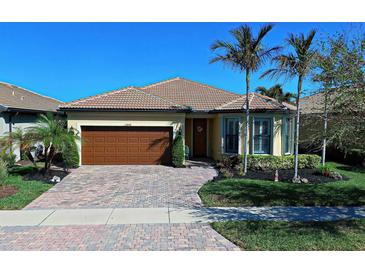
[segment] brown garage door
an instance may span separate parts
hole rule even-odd
[[[131,164],[163,164],[167,165],[171,163],[172,127],[82,127],[82,164],[88,165]]]

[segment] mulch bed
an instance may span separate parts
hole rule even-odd
[[[61,177],[60,178],[61,180],[71,172],[67,172],[61,169],[51,169],[45,174],[44,175],[42,171],[37,171],[29,173],[23,176],[23,179],[26,181],[30,181],[34,180],[41,181],[48,183],[52,183],[49,181],[55,176]]]
[[[297,171],[299,172],[298,173],[301,178],[305,178],[308,179],[309,183],[315,184],[326,183],[337,181],[335,179],[321,175],[314,169],[301,169]],[[275,173],[275,171],[253,171],[249,170],[246,175],[242,177],[242,176],[235,175],[234,178],[241,178],[259,180],[269,180],[274,181]],[[286,181],[291,182],[292,179],[294,175],[294,170],[279,170],[279,181]],[[343,180],[347,180],[349,179],[343,176]],[[219,180],[223,177],[219,176]]]
[[[11,196],[17,193],[18,192],[18,188],[14,186],[6,185],[0,185],[0,199],[3,198]]]

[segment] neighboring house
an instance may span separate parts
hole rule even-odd
[[[322,136],[324,129],[324,113],[325,93],[316,93],[316,94],[304,97],[300,99],[301,118],[300,129],[300,153],[317,153],[322,151]],[[365,162],[365,153],[364,149],[356,149],[345,152],[340,150],[333,145],[327,144],[326,154],[328,159],[355,165]],[[337,118],[335,112],[328,111],[328,130],[331,130],[331,124],[335,123]],[[335,93],[331,93],[329,98],[334,99]]]
[[[40,113],[52,112],[56,112],[59,106],[62,102],[52,98],[41,95],[36,93],[14,85],[0,82],[0,136],[4,135],[4,133],[11,132],[15,129],[18,128],[24,129],[30,126],[33,126],[37,119]],[[19,160],[20,153],[19,149],[15,149],[13,150]]]
[[[171,148],[174,137],[180,132],[193,157],[210,157],[219,160],[223,154],[242,154],[244,150],[244,114],[245,96],[241,95],[182,78],[175,78],[142,87],[130,87],[116,90],[63,104],[59,109],[67,113],[69,127],[73,127],[81,132],[82,141],[80,145],[81,164],[171,164]],[[293,124],[292,115],[294,107],[287,104],[283,104],[271,98],[255,93],[250,93],[251,127],[249,141],[249,150],[251,154],[265,154],[278,155],[291,154],[293,150]]]
[[[324,125],[323,121],[324,105],[324,93],[319,93],[301,98],[300,99],[300,108],[301,114],[299,142],[299,149],[301,153],[318,153],[322,148],[322,144],[321,135],[323,131]]]

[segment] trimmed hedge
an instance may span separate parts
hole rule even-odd
[[[79,154],[77,145],[75,141],[71,141],[67,146],[66,152],[63,153],[62,156],[64,163],[67,168],[77,168],[79,165]]]
[[[184,151],[184,145],[183,138],[181,134],[178,134],[174,140],[173,144],[172,153],[172,162],[175,167],[183,167],[184,165],[185,156]]]
[[[248,169],[253,170],[265,170],[288,169],[294,169],[294,155],[283,156],[261,155],[248,155]],[[321,160],[320,156],[313,154],[298,154],[298,165],[299,169],[308,168],[315,168],[319,166]]]

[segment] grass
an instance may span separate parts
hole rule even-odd
[[[15,167],[9,170],[9,177],[5,181],[0,183],[0,185],[8,185],[15,186],[18,190],[17,194],[0,199],[0,209],[6,210],[21,209],[53,186],[52,184],[48,184],[40,181],[24,181],[21,176],[37,169],[31,166],[26,166],[22,167]]]
[[[340,220],[342,221],[322,222],[298,222],[276,221],[231,221],[219,223],[213,223],[212,226],[216,231],[237,245],[244,250],[248,250],[257,251],[261,250],[274,251],[312,251],[327,250],[340,251],[365,250],[365,220]]]
[[[365,169],[351,167],[331,162],[327,164],[333,169],[350,179],[343,181],[339,181],[322,184],[295,184],[288,182],[278,182],[248,179],[226,179],[205,184],[198,192],[205,206],[354,206],[365,205]]]

